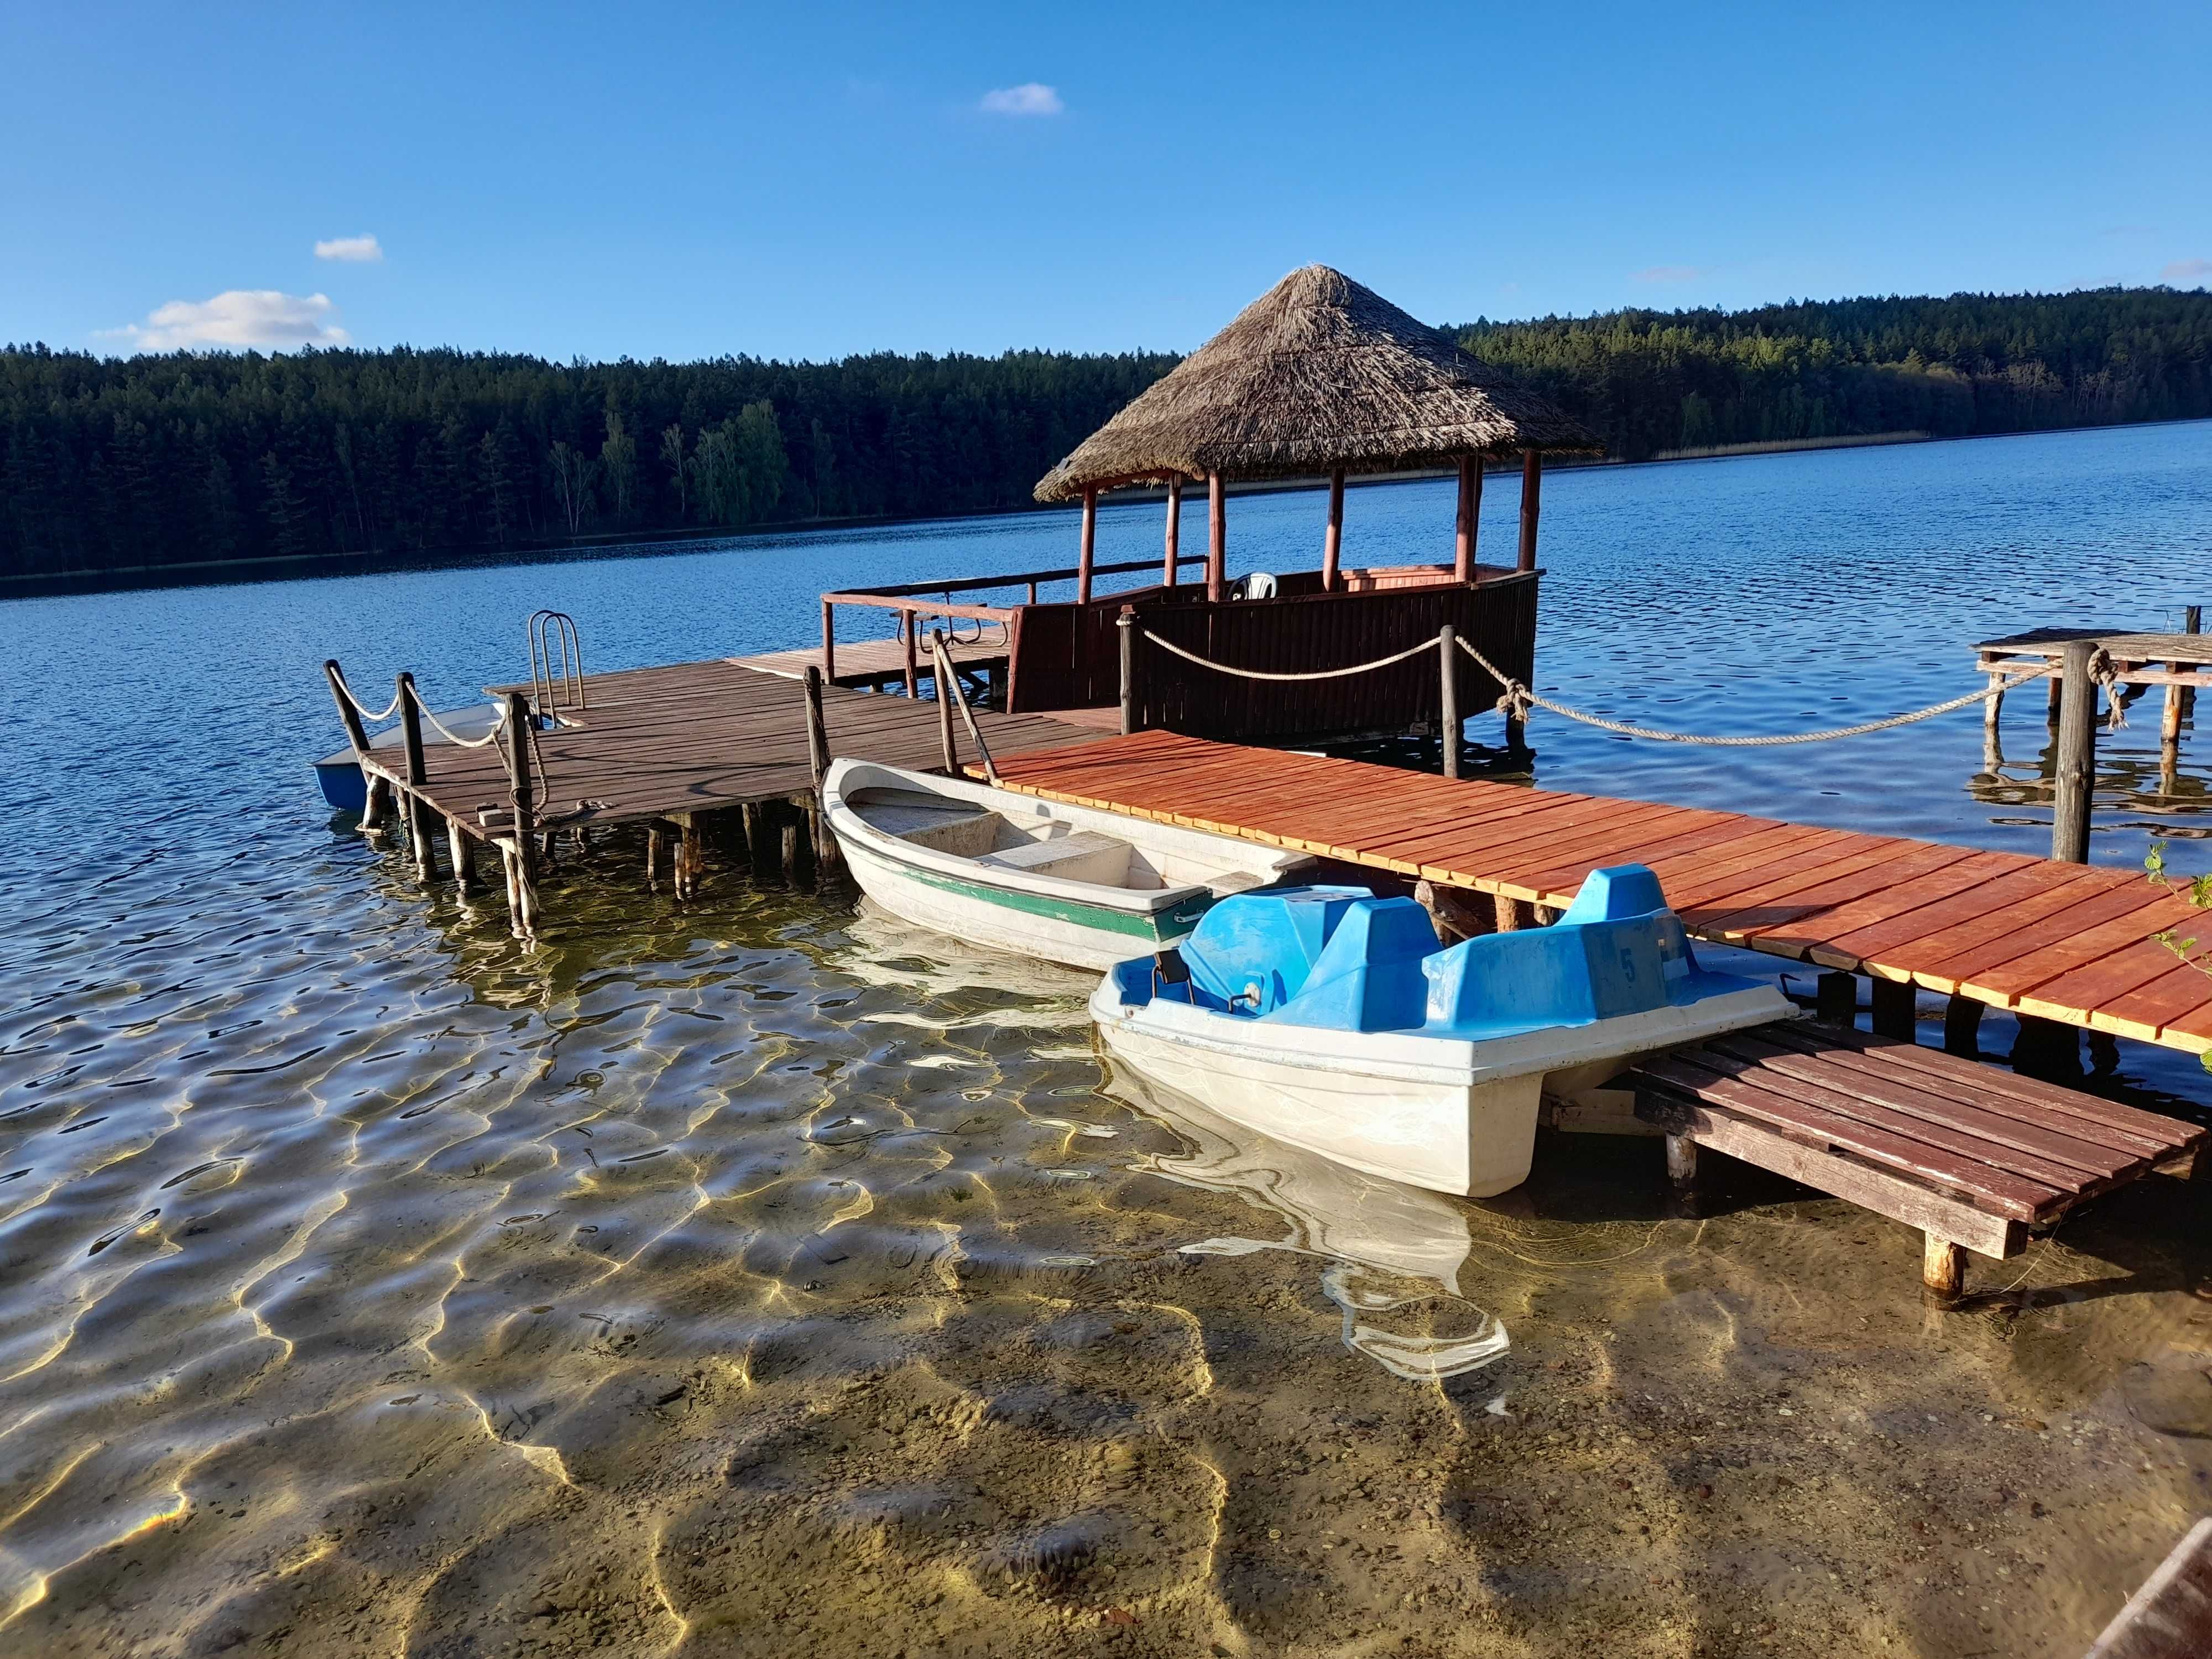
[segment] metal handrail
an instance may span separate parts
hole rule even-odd
[[[562,611],[543,608],[532,613],[525,627],[531,662],[533,702],[541,711],[572,705],[581,709],[588,706],[582,665],[580,635],[573,617]],[[557,641],[560,661],[556,669],[554,650]]]

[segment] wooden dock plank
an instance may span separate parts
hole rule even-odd
[[[2129,872],[1721,812],[1477,781],[1448,781],[1358,762],[1291,755],[1152,732],[1010,758],[1000,769],[1008,786],[1556,908],[1566,904],[1589,870],[1608,863],[1647,862],[1660,876],[1674,908],[1694,934],[1778,955],[1850,969],[2191,1051],[2212,1050],[2212,975],[2183,971],[2149,935],[2188,916],[2185,908]]]

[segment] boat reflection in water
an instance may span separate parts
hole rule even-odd
[[[1402,1378],[1431,1382],[1482,1367],[1508,1351],[1509,1334],[1496,1317],[1462,1297],[1459,1280],[1472,1244],[1466,1216],[1449,1198],[1370,1176],[1227,1121],[1196,1102],[1159,1087],[1109,1061],[1107,1092],[1172,1127],[1186,1142],[1185,1151],[1144,1158],[1145,1166],[1172,1181],[1242,1198],[1288,1227],[1282,1237],[1217,1237],[1181,1247],[1188,1254],[1243,1255],[1273,1249],[1320,1259],[1322,1291],[1342,1310],[1344,1343]]]

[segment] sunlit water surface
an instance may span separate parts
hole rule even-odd
[[[1065,563],[1073,523],[1057,514],[801,537],[628,558],[15,602],[4,609],[0,1051],[0,1650],[35,1654],[947,1653],[2075,1654],[2210,1498],[2207,1206],[2171,1179],[2143,1182],[1978,1279],[1964,1311],[1923,1308],[1911,1233],[1747,1170],[1721,1177],[1695,1218],[1668,1207],[1650,1142],[1547,1137],[1528,1187],[1479,1204],[1389,1188],[1255,1139],[1110,1073],[1092,1043],[1079,975],[991,958],[849,906],[717,872],[695,902],[644,892],[635,846],[614,840],[553,874],[543,948],[518,948],[496,904],[461,904],[322,812],[303,763],[336,737],[316,665],[336,654],[365,690],[410,666],[441,705],[517,669],[520,617],[541,604],[576,614],[593,669],[727,653],[806,640],[822,586]],[[2168,626],[2212,585],[2212,425],[1558,474],[1547,483],[1541,685],[1565,701],[1662,726],[1764,732],[1850,723],[1969,690],[1973,640],[2041,623]],[[1742,752],[1633,744],[1539,716],[1540,781],[2023,850],[2045,846],[2040,707],[2013,708],[2002,774],[1984,775],[1975,712],[1839,745]],[[2207,757],[2192,733],[2178,802],[2154,800],[2155,703],[2106,743],[2097,859],[2138,864],[2154,834],[2198,870]],[[1346,544],[1361,562],[1437,556],[1449,537],[1446,487],[1355,489]],[[1232,568],[1310,564],[1319,501],[1286,494],[1232,503]],[[2212,1097],[2193,1062],[2126,1044],[2095,1085],[2188,1114]],[[1148,556],[1159,530],[1152,507],[1105,512],[1101,557]],[[1485,544],[1510,545],[1511,487],[1489,491]]]

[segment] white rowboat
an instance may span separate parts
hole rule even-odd
[[[1056,803],[972,781],[853,759],[833,763],[823,786],[826,820],[858,884],[874,902],[910,922],[989,948],[1094,970],[1176,943],[1223,896],[1266,886],[1313,862],[1309,856],[1101,811]]]

